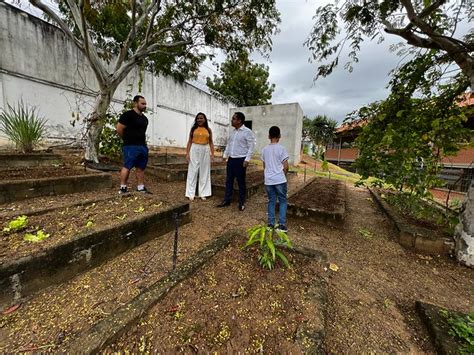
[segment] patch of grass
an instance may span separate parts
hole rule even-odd
[[[21,101],[15,106],[7,104],[6,108],[2,108],[0,112],[0,131],[6,134],[10,140],[14,142],[19,149],[26,153],[32,152],[34,147],[42,138],[46,131],[46,119],[39,116],[36,107],[29,107]]]

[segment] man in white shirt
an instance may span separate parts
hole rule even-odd
[[[232,199],[234,178],[236,178],[239,188],[239,210],[241,211],[245,210],[246,191],[246,169],[252,156],[255,146],[256,141],[254,133],[244,125],[245,119],[245,115],[241,112],[235,112],[231,123],[234,128],[231,132],[223,155],[224,159],[227,159],[226,180],[225,199],[216,207],[222,207],[229,206]]]

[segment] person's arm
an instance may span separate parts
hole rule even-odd
[[[192,135],[190,132],[186,148],[186,160],[189,164],[190,158],[190,151],[192,143]]]
[[[212,131],[209,127],[209,141],[210,151],[211,159],[213,162],[214,158],[214,147],[212,133]]]
[[[232,131],[228,136],[227,142],[226,145],[223,155],[223,158],[226,162],[229,156],[230,144],[230,143],[232,135]]]
[[[245,168],[246,167],[247,167],[252,157],[256,144],[256,138],[254,134],[250,129],[246,133],[245,138],[248,148],[248,150],[243,164]]]
[[[283,164],[283,169],[285,176],[286,176],[289,170],[289,168],[288,159],[284,161]]]
[[[126,127],[125,125],[119,122],[118,122],[116,126],[116,131],[118,135],[122,138],[123,138],[124,132],[124,131]]]

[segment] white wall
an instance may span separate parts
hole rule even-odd
[[[246,121],[252,121],[252,129],[256,136],[257,141],[256,152],[260,153],[262,149],[265,145],[269,144],[268,133],[269,128],[274,125],[279,127],[281,131],[281,137],[280,142],[287,150],[290,156],[289,163],[296,164],[301,161],[300,153],[302,130],[303,111],[298,103],[290,103],[288,104],[267,105],[233,108],[230,111],[230,116],[236,111],[243,112],[246,117]]]
[[[48,137],[59,138],[81,137],[81,125],[74,127],[69,123],[76,114],[83,118],[90,112],[98,87],[95,77],[85,57],[66,37],[59,29],[39,19],[1,1],[0,9],[0,108],[8,104],[16,104],[21,98],[26,104],[38,106],[40,114],[48,119]],[[229,123],[228,112],[232,104],[217,98],[187,83],[182,84],[169,77],[155,76],[145,72],[141,94],[146,98],[151,111],[146,114],[151,123],[147,132],[150,144],[185,147],[189,130],[196,114],[201,111],[206,114],[214,131],[216,144],[223,145],[227,139]],[[117,112],[121,110],[124,100],[133,96],[138,92],[139,75],[137,71],[133,71],[119,87],[114,96],[113,107]]]

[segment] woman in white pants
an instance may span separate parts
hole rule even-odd
[[[200,112],[196,115],[193,126],[191,129],[186,150],[186,158],[188,162],[188,170],[185,196],[189,198],[191,201],[195,199],[196,185],[199,176],[199,189],[198,194],[201,199],[204,200],[211,195],[211,183],[210,174],[211,162],[214,158],[214,147],[212,137],[212,132],[208,125],[207,117],[204,113]]]

